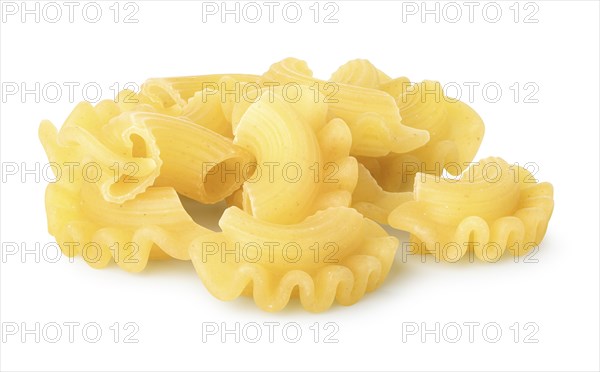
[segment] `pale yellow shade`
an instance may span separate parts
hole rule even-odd
[[[224,232],[205,235],[195,241],[190,251],[192,261],[200,277],[209,291],[220,300],[232,300],[242,295],[252,296],[259,307],[267,311],[278,311],[284,308],[292,297],[298,297],[303,307],[310,311],[317,312],[327,310],[335,300],[343,305],[355,304],[366,292],[376,289],[383,281],[389,272],[398,244],[397,239],[386,234],[384,230],[375,223],[363,217],[352,208],[336,207],[320,211],[297,224],[283,225],[262,221],[235,207],[229,207],[218,223]]]
[[[519,166],[512,166],[500,158],[486,158],[465,171],[459,180],[446,179],[426,174],[417,174],[415,181],[414,200],[398,206],[389,216],[389,224],[395,228],[411,232],[411,242],[415,243],[419,251],[434,254],[438,259],[446,261],[457,261],[471,249],[480,260],[491,262],[499,260],[506,249],[514,255],[523,255],[542,242],[554,206],[552,185],[548,183],[538,183],[530,172]]]

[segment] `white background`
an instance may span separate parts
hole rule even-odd
[[[486,134],[477,158],[500,155],[510,162],[533,162],[540,166],[536,178],[554,183],[556,207],[545,239],[536,255],[515,263],[509,257],[496,264],[467,263],[442,264],[412,256],[403,260],[401,250],[385,285],[352,307],[333,306],[328,312],[314,315],[293,304],[278,314],[263,313],[246,297],[227,303],[214,299],[205,289],[189,262],[152,263],[142,274],[128,274],[115,267],[94,271],[79,259],[37,263],[35,254],[6,256],[6,243],[19,243],[30,249],[54,241],[47,232],[43,198],[46,182],[29,174],[23,184],[19,176],[3,173],[1,188],[1,236],[4,250],[1,266],[1,323],[31,326],[78,321],[72,344],[63,325],[63,337],[56,343],[5,334],[0,347],[1,370],[257,370],[317,369],[390,370],[599,370],[599,364],[598,117],[599,7],[597,2],[538,1],[534,5],[516,4],[520,10],[516,23],[514,2],[498,2],[483,15],[484,2],[474,8],[472,23],[464,2],[457,3],[463,14],[459,22],[451,23],[456,11],[439,3],[441,18],[407,14],[412,8],[400,2],[337,2],[337,23],[324,23],[323,3],[318,23],[313,22],[312,1],[300,4],[304,13],[298,23],[287,23],[278,7],[272,24],[265,13],[259,23],[235,22],[232,15],[222,24],[218,15],[202,20],[202,2],[136,1],[138,23],[123,23],[123,16],[136,8],[122,9],[115,25],[110,2],[100,2],[104,14],[98,23],[87,22],[81,15],[82,3],[75,10],[72,24],[62,1],[63,18],[54,24],[28,16],[23,24],[19,15],[6,14],[0,25],[1,77],[4,91],[9,83],[39,84],[77,82],[75,101],[81,100],[81,86],[92,81],[101,87],[103,98],[112,98],[114,83],[141,82],[149,77],[236,72],[262,74],[272,63],[289,56],[305,59],[318,77],[327,78],[338,66],[353,58],[367,58],[391,76],[408,76],[412,80],[433,79],[462,86],[462,98],[478,111],[486,123]],[[37,102],[35,95],[3,97],[1,112],[1,163],[24,162],[29,168],[47,161],[36,134],[39,122],[47,118],[60,126],[74,105],[64,85],[62,98],[52,104],[50,91]],[[223,343],[218,335],[202,339],[202,323],[224,323],[229,326],[279,321],[271,344],[263,327],[263,337],[258,343],[236,342],[231,334]],[[95,321],[104,332],[99,342],[91,343],[82,338],[81,326]],[[292,344],[282,337],[281,328],[295,321],[303,331],[300,341]],[[137,323],[136,343],[124,343],[124,324]],[[500,86],[503,94],[496,103],[492,89],[486,97],[480,88],[488,82]],[[336,343],[324,343],[324,337],[334,328],[323,329],[328,321],[337,324]],[[492,328],[485,339],[482,326],[495,323],[503,331],[498,343]],[[525,83],[538,88],[530,103],[525,103]],[[464,331],[459,342],[451,343],[456,328],[447,328],[455,321]],[[439,321],[440,341],[422,332],[423,326],[433,330]],[[479,322],[471,343],[465,322]],[[419,326],[417,335],[403,334],[403,324]],[[116,322],[122,329],[115,344],[111,327]],[[480,83],[470,100],[466,83]],[[496,5],[503,10],[499,22],[492,23]],[[310,326],[317,322],[321,330],[317,342]],[[520,83],[520,96],[515,100],[514,83]],[[514,324],[519,323],[520,332],[515,343]],[[528,344],[524,338],[536,328],[536,333]]]

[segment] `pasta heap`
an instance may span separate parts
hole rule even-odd
[[[59,130],[46,119],[40,125],[39,136],[57,178],[46,189],[48,228],[66,256],[80,255],[93,268],[102,268],[113,262],[128,272],[141,272],[151,260],[169,259],[190,260],[208,291],[221,300],[231,300],[243,295],[252,297],[261,310],[280,311],[295,297],[307,311],[326,311],[334,301],[350,306],[381,285],[391,269],[399,242],[379,225],[384,224],[410,232],[410,241],[421,252],[452,263],[471,251],[481,260],[495,263],[507,249],[515,255],[523,255],[543,240],[553,208],[553,191],[550,183],[538,183],[529,171],[498,158],[487,158],[464,170],[458,166],[473,161],[484,135],[483,121],[469,105],[445,96],[438,82],[411,83],[406,77],[391,78],[366,60],[353,60],[338,68],[328,81],[314,78],[305,61],[288,58],[272,65],[264,75],[228,74],[148,79],[138,93],[125,90],[114,100],[78,104]],[[226,203],[227,207],[219,220],[220,232],[200,226],[184,209],[180,195],[202,204]],[[461,178],[443,177],[444,173]]]

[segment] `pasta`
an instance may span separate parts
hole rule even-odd
[[[299,222],[316,211],[331,206],[349,206],[351,202],[351,195],[356,183],[356,160],[348,156],[351,140],[351,134],[344,122],[338,118],[327,123],[325,119],[327,105],[322,102],[304,101],[293,107],[281,94],[265,92],[258,101],[247,108],[235,130],[235,143],[254,154],[257,160],[257,170],[255,176],[244,186],[243,197],[244,210],[265,221],[287,224]],[[306,117],[306,111],[314,114]]]
[[[222,200],[238,188],[249,177],[250,169],[247,164],[253,162],[253,157],[227,139],[211,131],[187,121],[160,114],[147,112],[125,112],[116,116],[117,111],[111,101],[105,101],[94,108],[86,103],[79,105],[58,133],[51,123],[44,121],[40,127],[40,136],[46,148],[50,160],[61,164],[78,159],[85,164],[95,164],[94,171],[98,174],[90,180],[98,185],[106,201],[121,202],[131,199],[151,185],[171,185],[184,195],[203,203],[214,203]],[[202,141],[203,146],[197,146],[198,141]]]
[[[434,254],[439,260],[452,261],[460,259],[471,248],[479,259],[490,262],[498,261],[506,249],[517,255],[522,255],[540,243],[544,236],[553,210],[553,189],[550,183],[538,183],[528,171],[518,166],[512,167],[501,158],[487,158],[466,170],[460,180],[439,179],[432,175],[418,174],[415,180],[414,200],[398,206],[389,216],[389,222],[392,227],[411,232],[411,242],[416,243],[425,252]]]
[[[554,206],[552,184],[538,182],[528,170],[498,158],[487,158],[462,172],[461,167],[475,158],[484,134],[483,120],[470,106],[445,96],[439,82],[411,83],[407,77],[392,78],[365,59],[354,59],[336,69],[328,81],[315,78],[305,62],[290,57],[273,64],[264,75],[238,74],[205,75],[148,79],[137,93],[125,89],[114,100],[78,104],[59,129],[45,119],[37,131],[57,180],[46,187],[45,203],[49,233],[53,235],[65,256],[80,256],[93,268],[104,268],[112,262],[127,272],[141,272],[151,260],[173,259],[190,261],[207,290],[218,299],[229,301],[245,295],[253,298],[258,307],[266,311],[280,311],[294,298],[309,312],[326,311],[335,302],[350,306],[381,285],[391,269],[399,242],[379,225],[383,223],[410,233],[410,244],[423,254],[431,253],[440,261],[455,262],[471,251],[481,261],[496,262],[507,251],[521,256],[543,241]],[[221,202],[227,205],[216,226],[215,212],[221,213]],[[210,213],[199,204],[214,204]]]
[[[351,305],[360,299],[365,292],[372,291],[382,283],[390,269],[397,246],[397,239],[387,235],[383,229],[351,208],[335,207],[320,211],[295,225],[280,225],[262,221],[235,207],[229,207],[218,222],[224,232],[205,236],[195,241],[190,251],[193,263],[201,279],[212,294],[222,300],[232,300],[241,295],[253,296],[256,303],[261,309],[268,311],[278,311],[284,308],[291,297],[298,297],[304,308],[314,312],[323,311],[330,307],[335,298],[341,305]]]
[[[299,84],[308,86],[324,95],[329,105],[329,118],[341,118],[347,123],[351,131],[353,140],[351,150],[351,155],[370,156],[384,156],[391,152],[402,153],[413,150],[425,144],[430,139],[427,131],[416,129],[403,125],[394,98],[384,91],[340,83],[322,81],[312,77],[312,72],[304,61],[289,58],[271,66],[268,72],[263,75],[262,83]]]
[[[46,206],[48,218],[48,230],[55,237],[64,254],[70,257],[80,254],[91,267],[98,268],[105,267],[112,261],[125,270],[132,272],[138,272],[144,269],[149,259],[161,259],[172,257],[182,260],[189,260],[188,248],[194,239],[211,231],[196,224],[184,210],[174,189],[169,187],[151,187],[131,200],[118,204],[105,201],[98,189],[89,184],[83,184],[78,193],[65,185],[65,181],[49,185],[46,192]]]
[[[187,121],[159,114],[145,113],[125,113],[115,119],[115,123],[109,125],[117,124],[123,122],[147,127],[156,140],[156,146],[161,149],[160,157],[163,162],[159,177],[155,181],[156,186],[172,186],[180,193],[190,198],[203,203],[215,203],[222,200],[236,190],[251,175],[254,159],[250,153],[235,145],[228,139],[216,133]],[[197,145],[202,142],[202,146]]]
[[[463,102],[456,100],[452,100],[444,95],[441,85],[437,82],[429,81],[411,85],[402,79],[396,85],[397,89],[387,88],[397,94],[397,100],[403,123],[412,127],[427,130],[430,134],[430,141],[422,147],[403,154],[391,154],[378,160],[380,165],[385,170],[378,179],[386,190],[395,191],[406,191],[411,189],[416,172],[423,172],[440,176],[444,170],[453,175],[458,175],[466,165],[472,161],[481,143],[484,133],[483,121],[476,112]]]
[[[39,136],[50,161],[59,165],[59,169],[68,169],[69,165],[81,167],[81,171],[73,172],[74,177],[66,186],[77,187],[80,182],[94,183],[101,191],[106,201],[121,202],[132,198],[153,184],[154,180],[158,177],[162,163],[156,142],[147,127],[121,122],[106,129],[105,125],[113,118],[117,117],[123,110],[114,101],[102,101],[95,107],[86,102],[78,104],[59,131],[48,121],[42,121],[39,130]]]

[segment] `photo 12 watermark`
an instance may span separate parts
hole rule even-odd
[[[325,264],[337,264],[341,261],[338,256],[340,249],[339,245],[335,242],[325,242],[315,241],[307,247],[303,247],[299,242],[292,241],[284,242],[273,241],[253,242],[235,242],[233,246],[229,246],[226,242],[218,242],[202,241],[200,246],[202,254],[200,259],[204,263],[216,259],[220,262],[225,263],[239,263],[243,262],[248,263],[276,263],[274,262],[293,264],[301,261],[305,262]]]
[[[2,23],[46,23],[50,24],[61,23],[97,23],[101,22],[124,23],[139,23],[140,6],[141,2],[137,1],[2,1],[0,4],[0,10],[1,14],[0,19]]]
[[[503,324],[493,321],[483,323],[475,321],[460,322],[454,321],[450,322],[401,322],[401,339],[402,343],[482,343],[494,344],[508,339],[514,343],[533,344],[539,343],[538,335],[540,328],[536,322],[524,322],[526,323],[515,322],[511,324]]]
[[[86,242],[72,241],[50,242],[3,241],[1,245],[2,248],[1,259],[2,264],[13,263],[19,263],[23,264],[28,263],[48,263],[52,264],[57,263],[65,256],[70,264],[75,262],[75,257],[79,255],[90,264],[94,264],[112,259],[116,264],[136,264],[140,262],[140,247],[138,243],[133,241],[120,241],[106,242],[90,241]]]
[[[481,263],[482,258],[487,263],[501,263],[506,262],[503,257],[512,256],[512,262],[516,263],[531,264],[536,264],[540,262],[538,257],[539,249],[539,245],[534,242],[527,242],[523,243],[518,241],[513,242],[504,247],[498,242],[492,241],[482,244],[470,241],[466,242],[460,242],[453,241],[449,242],[435,242],[432,248],[421,242],[402,242],[400,248],[399,256],[402,263],[410,262],[412,257],[417,257],[421,263],[433,262],[436,263]],[[477,248],[478,254],[475,253]]]
[[[335,322],[327,322],[323,323],[315,322],[309,325],[300,324],[296,322],[218,322],[202,322],[202,343],[285,343],[312,342],[318,344],[331,344],[339,343],[338,334],[340,330],[339,324]]]
[[[404,104],[408,102],[433,102],[437,103],[444,102],[453,103],[457,101],[462,101],[468,103],[474,103],[481,102],[494,104],[501,102],[528,103],[526,104],[539,103],[540,84],[533,81],[520,82],[520,81],[505,82],[489,81],[463,81],[435,82],[435,84],[419,84],[419,89],[415,92],[413,82],[406,81],[401,84],[402,90],[406,93],[397,98],[399,104]]]
[[[121,344],[136,344],[140,342],[138,336],[140,329],[139,325],[135,322],[116,322],[108,324],[103,324],[93,321],[87,322],[71,321],[57,322],[59,321],[43,322],[24,322],[4,321],[1,325],[2,336],[1,334],[2,343],[47,343],[51,344],[60,343],[87,343],[94,344],[100,342],[105,341]]]
[[[341,2],[331,1],[264,1],[260,2],[252,1],[202,1],[201,19],[202,23],[211,23],[215,22],[222,23],[281,23],[297,23],[303,21],[315,23],[336,23],[340,22],[339,17]]]
[[[116,82],[104,83],[92,81],[79,82],[74,81],[4,81],[1,84],[0,98],[2,103],[76,103],[82,101],[86,101],[92,103],[98,103],[102,98],[110,97],[114,102],[131,103],[139,103],[133,94],[140,91],[140,85],[134,82]],[[131,94],[118,94],[124,90],[131,91]]]
[[[539,15],[541,6],[539,2],[527,1],[408,1],[402,1],[401,6],[401,23],[482,23],[493,24],[503,22],[511,22],[517,24],[535,24],[540,22]]]

